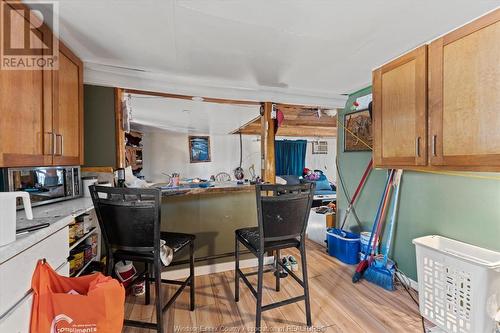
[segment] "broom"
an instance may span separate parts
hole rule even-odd
[[[377,256],[365,272],[364,277],[369,281],[387,290],[395,290],[394,283],[394,277],[395,271],[394,264],[388,257],[390,251],[395,224],[398,205],[399,201],[400,185],[402,170],[398,170],[395,175],[393,182],[393,186],[395,187],[395,192],[392,205],[388,238],[382,256]]]
[[[383,194],[379,203],[377,211],[372,228],[372,230],[368,244],[368,247],[370,247],[374,238],[373,238],[375,234],[381,219],[380,218],[382,214],[383,206],[385,206],[385,203],[390,186],[390,183],[392,179],[393,173],[393,169],[387,177],[387,178]],[[352,282],[355,283],[359,281],[363,275],[363,274],[369,265],[369,261],[368,261],[371,251],[367,251],[364,255],[363,260],[360,261],[352,278]]]

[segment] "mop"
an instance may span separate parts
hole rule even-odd
[[[395,188],[395,192],[391,209],[391,213],[390,222],[386,245],[381,256],[376,256],[375,258],[365,272],[364,277],[369,281],[387,290],[395,290],[394,283],[395,266],[393,261],[388,258],[391,247],[392,240],[395,226],[397,210],[399,201],[400,185],[403,170],[397,170],[393,182],[393,187]]]
[[[379,225],[381,223],[387,198],[391,186],[391,182],[394,174],[394,170],[391,170],[387,177],[386,183],[384,189],[381,199],[379,203],[377,211],[372,228],[372,230],[368,244],[370,246],[375,239],[374,238]],[[352,282],[355,283],[359,281],[368,267],[370,262],[369,261],[370,254],[371,250],[364,254],[363,260],[360,261],[352,278]]]

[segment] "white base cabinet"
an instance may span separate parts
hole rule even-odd
[[[25,333],[29,333],[29,329],[33,296],[31,289],[31,279],[38,260],[45,258],[50,265],[62,275],[69,276],[69,265],[67,261],[69,254],[68,236],[69,231],[67,226],[10,259],[0,265],[0,332]]]

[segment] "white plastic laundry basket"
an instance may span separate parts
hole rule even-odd
[[[416,253],[419,293],[420,313],[427,319],[445,331],[455,333],[483,333],[497,332],[497,323],[500,319],[500,253],[436,235],[419,238],[412,240],[416,247]]]

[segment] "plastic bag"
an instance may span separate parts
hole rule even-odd
[[[32,309],[30,333],[120,333],[123,327],[125,294],[123,286],[116,280],[98,273],[75,278],[65,277],[56,273],[49,264],[39,260],[32,279],[32,287],[34,294]]]

